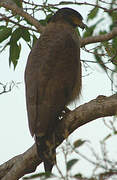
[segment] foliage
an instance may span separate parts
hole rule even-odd
[[[85,140],[79,139],[78,139],[73,143],[70,142],[69,138],[65,141],[67,142],[63,144],[61,148],[61,152],[62,151],[64,156],[66,169],[66,173],[63,173],[63,169],[56,164],[55,166],[58,172],[58,174],[44,173],[40,173],[29,176],[24,177],[23,179],[34,179],[40,177],[40,179],[44,180],[45,179],[55,179],[59,180],[60,179],[67,180],[71,179],[86,180],[103,180],[107,179],[108,180],[113,179],[113,180],[117,178],[117,165],[116,160],[117,162],[116,156],[114,160],[113,161],[109,155],[108,156],[109,152],[107,150],[106,146],[108,141],[111,140],[112,136],[116,136],[117,135],[114,131],[115,128],[116,130],[116,126],[114,121],[109,121],[108,125],[107,123],[106,126],[107,128],[111,129],[111,133],[106,136],[105,138],[100,141],[100,145],[101,153],[99,153],[97,149],[92,148],[91,143]],[[80,172],[79,168],[75,168],[78,167],[79,167],[79,162],[83,161],[84,159],[87,163],[92,165],[92,173],[90,177],[88,177],[84,176],[84,174]],[[84,147],[87,151],[88,152],[87,154],[83,154],[81,148]],[[72,159],[69,160],[69,158],[73,152],[74,153],[76,158]],[[91,156],[90,157],[88,150],[93,155]],[[104,122],[105,124],[105,119]]]
[[[22,7],[27,13],[32,14],[34,18],[38,18],[36,17],[39,16],[39,12],[43,12],[45,18],[39,20],[40,24],[45,26],[49,17],[59,8],[67,5],[71,5],[75,4],[76,7],[84,4],[88,6],[89,5],[91,6],[91,10],[88,15],[87,19],[88,29],[82,35],[83,38],[100,34],[106,34],[116,26],[116,18],[117,14],[115,10],[117,5],[116,5],[115,1],[109,2],[111,3],[104,1],[100,0],[96,0],[95,4],[85,3],[78,3],[73,1],[69,1],[65,2],[63,1],[55,4],[51,4],[50,5],[49,0],[38,3],[31,1],[33,0],[27,1],[21,1],[13,0],[17,5],[17,6],[21,8]],[[36,29],[34,29],[32,24],[27,19],[13,13],[9,11],[5,11],[5,16],[2,9],[0,15],[1,16],[1,20],[5,21],[6,23],[3,27],[3,23],[1,23],[0,30],[0,42],[2,43],[1,50],[1,51],[4,50],[7,46],[11,47],[9,49],[9,64],[13,64],[15,69],[17,65],[20,56],[21,48],[21,44],[20,42],[22,38],[27,44],[30,48],[32,47],[34,40],[38,37],[38,33],[36,33]],[[115,37],[109,42],[106,41],[102,43],[98,43],[97,47],[92,51],[88,49],[89,52],[94,54],[95,60],[102,68],[105,71],[112,74],[117,71],[117,38]],[[108,18],[110,19],[108,25],[107,23],[105,27],[103,26],[102,28],[102,24],[105,24]],[[100,17],[100,12],[102,15],[103,11],[106,16],[102,17]],[[14,54],[14,49],[16,50]],[[102,7],[104,6],[105,8]],[[6,16],[7,18],[4,17]],[[106,61],[105,59],[106,56]]]
[[[44,27],[47,23],[48,18],[50,18],[57,9],[62,7],[74,5],[75,9],[76,8],[83,5],[92,7],[86,20],[88,27],[88,29],[82,33],[80,33],[81,38],[87,38],[91,36],[100,35],[104,35],[111,31],[115,27],[117,26],[117,14],[116,10],[117,8],[117,4],[115,0],[108,1],[98,0],[93,4],[87,2],[69,1],[60,1],[55,4],[50,4],[49,0],[46,0],[42,2],[30,0],[12,0],[19,8],[23,8],[23,10],[29,14],[31,14],[34,18],[38,19],[40,11],[43,15],[44,19],[39,19],[39,23]],[[115,124],[114,120],[109,124],[104,124],[110,128],[111,133],[107,134],[107,135],[100,143],[102,151],[102,155],[101,157],[91,148],[92,153],[95,158],[95,161],[80,153],[79,149],[83,146],[88,144],[87,141],[79,139],[74,142],[73,144],[67,143],[67,149],[71,153],[75,152],[77,154],[76,158],[68,160],[66,155],[68,153],[62,149],[66,159],[66,168],[67,172],[66,177],[63,176],[58,167],[57,168],[60,174],[60,179],[62,178],[66,179],[70,177],[82,180],[85,179],[96,180],[100,178],[104,179],[112,176],[117,173],[116,161],[111,160],[107,155],[106,148],[106,142],[112,137],[117,135],[117,130]],[[22,50],[22,45],[21,40],[25,41],[29,48],[32,48],[39,35],[39,33],[32,23],[31,25],[29,20],[9,10],[8,9],[4,10],[0,7],[0,44],[1,42],[0,49],[1,54],[7,46],[9,49],[9,65],[13,64],[14,70],[19,62],[20,54]],[[89,46],[81,48],[86,52],[93,54],[94,58],[94,62],[98,64],[102,69],[108,75],[112,82],[113,87],[114,85],[114,81],[113,77],[117,71],[117,36],[109,41],[100,42],[96,44],[93,48],[89,49]],[[83,158],[90,163],[91,163],[94,168],[93,170],[93,174],[91,178],[87,178],[81,173],[79,171],[71,176],[71,172],[75,165],[79,163],[81,159],[79,158]],[[27,177],[23,179],[35,178],[39,177],[43,178],[57,177],[53,174],[42,173]],[[14,83],[7,91],[6,86],[0,83],[2,86],[2,93],[9,91],[14,87]],[[88,61],[84,59],[83,63],[88,63]],[[79,33],[78,29],[76,33]]]

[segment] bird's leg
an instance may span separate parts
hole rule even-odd
[[[71,111],[66,105],[61,113],[60,118],[60,119],[64,118],[68,112],[69,113]]]

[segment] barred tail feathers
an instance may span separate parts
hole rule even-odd
[[[52,140],[49,139],[45,136],[36,136],[36,140],[37,152],[39,156],[44,163],[44,167],[46,172],[51,172],[53,167],[56,162],[56,155],[55,144],[55,140],[54,136],[53,138],[50,139]]]

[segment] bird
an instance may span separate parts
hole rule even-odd
[[[37,41],[32,48],[27,61],[25,72],[26,103],[27,107],[27,111],[29,127],[31,135],[35,137],[36,145],[38,154],[44,164],[45,170],[47,172],[51,172],[53,167],[56,162],[55,137],[55,130],[57,125],[60,121],[60,117],[62,113],[69,104],[79,97],[81,91],[82,83],[82,74],[80,56],[80,41],[75,28],[79,27],[82,29],[86,28],[86,26],[83,22],[83,18],[79,12],[73,9],[65,7],[60,9],[55,13],[48,19],[47,24],[44,30]]]

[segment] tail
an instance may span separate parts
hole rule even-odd
[[[44,163],[44,167],[46,172],[51,172],[53,167],[56,162],[56,154],[55,143],[55,139],[53,136],[52,139],[50,139],[45,136],[36,136],[36,141],[37,151],[39,156],[42,160]]]

